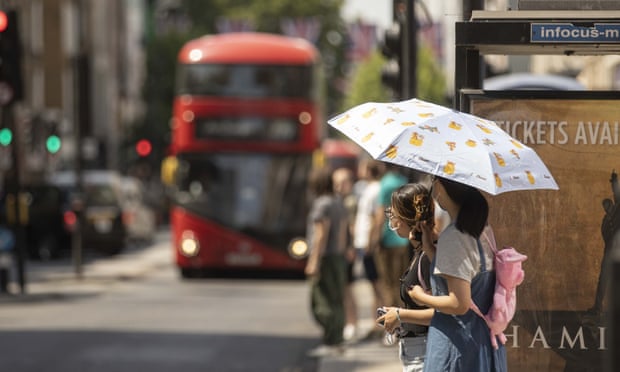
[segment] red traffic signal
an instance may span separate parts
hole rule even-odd
[[[152,145],[150,141],[146,139],[141,139],[136,143],[135,148],[136,152],[139,156],[144,157],[148,156],[152,151]]]
[[[4,32],[7,29],[8,25],[8,18],[5,12],[4,11],[0,11],[0,32]]]

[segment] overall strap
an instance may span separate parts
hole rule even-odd
[[[421,286],[425,292],[428,291],[428,287],[423,277],[421,270],[421,265],[422,257],[424,256],[424,252],[422,251],[418,258],[417,266],[417,272],[418,280]]]
[[[486,262],[484,252],[482,248],[482,246],[480,242],[480,239],[477,239],[477,244],[480,257],[480,259],[481,273],[485,271],[486,271]],[[477,306],[472,298],[470,306],[470,309],[474,311],[477,315],[486,321],[485,317]]]
[[[482,272],[486,271],[486,261],[484,252],[481,244],[480,239],[477,239],[477,244],[480,257],[480,267],[481,272]]]

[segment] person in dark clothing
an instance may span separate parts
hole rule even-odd
[[[390,229],[395,232],[401,237],[408,238],[413,248],[412,259],[400,280],[400,296],[405,308],[395,307],[384,307],[386,314],[378,318],[377,322],[383,322],[386,330],[391,337],[397,336],[399,340],[399,357],[403,365],[403,372],[422,371],[426,349],[426,336],[429,324],[433,314],[433,309],[416,304],[408,295],[408,290],[415,285],[419,285],[430,292],[430,262],[429,255],[422,250],[417,224],[424,221],[430,225],[434,225],[434,204],[431,198],[429,190],[422,183],[409,183],[398,188],[391,194],[391,204],[386,213]]]

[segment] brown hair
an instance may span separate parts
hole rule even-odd
[[[332,173],[329,168],[324,167],[322,168],[316,168],[312,170],[309,179],[309,187],[311,194],[315,197],[322,195],[331,194],[333,193],[333,184]]]
[[[391,203],[393,210],[392,212],[404,221],[411,227],[419,221],[426,220],[433,224],[434,218],[434,204],[431,198],[429,189],[421,183],[409,183],[400,187],[393,192],[391,196]]]

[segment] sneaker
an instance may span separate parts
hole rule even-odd
[[[346,341],[350,341],[354,339],[356,331],[356,329],[355,325],[351,324],[348,324],[344,327],[343,332],[343,339]]]

